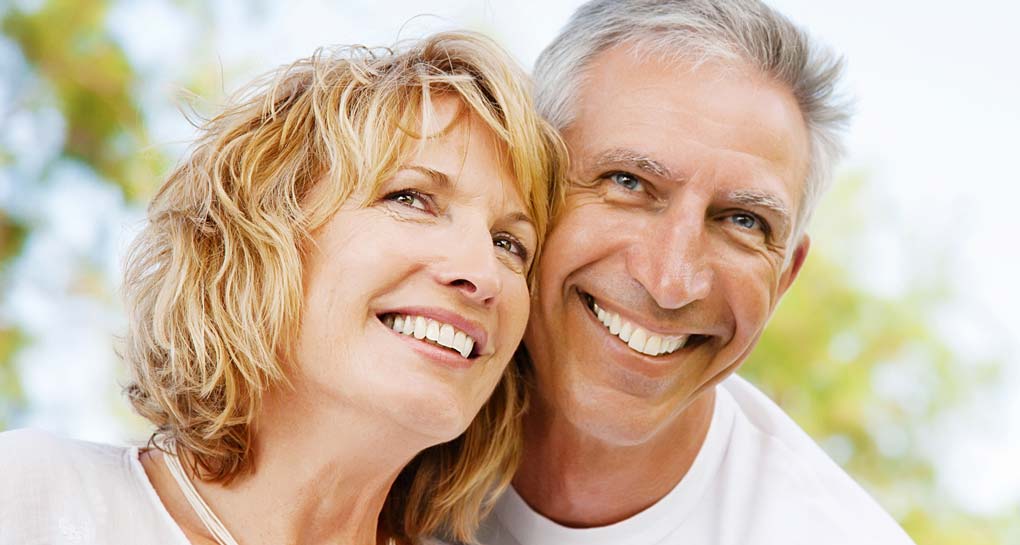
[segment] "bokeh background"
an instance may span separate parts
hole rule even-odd
[[[1020,15],[1018,4],[985,0],[969,2],[775,0],[772,4],[849,58],[847,90],[858,98],[858,117],[849,135],[850,155],[811,227],[814,243],[805,271],[781,305],[758,349],[740,372],[769,393],[903,524],[919,544],[1020,544],[1020,395],[1020,244],[1018,238],[1020,123],[1020,40],[1014,26]],[[386,45],[441,29],[466,27],[492,34],[528,68],[580,1],[390,0],[207,2],[196,0],[0,0],[0,429],[31,426],[82,439],[122,443],[146,439],[149,430],[130,410],[121,392],[126,376],[114,348],[125,323],[118,290],[124,249],[144,220],[144,204],[195,132],[183,113],[211,114],[233,90],[256,75],[331,44]]]

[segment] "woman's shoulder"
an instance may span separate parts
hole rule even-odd
[[[45,431],[30,429],[20,429],[0,433],[0,467],[4,467],[3,479],[31,480],[38,485],[48,480],[63,482],[74,474],[101,479],[111,478],[111,473],[129,474],[129,469],[125,463],[125,456],[129,448],[85,442],[60,437]]]
[[[101,494],[136,487],[137,473],[132,466],[130,453],[137,450],[132,448],[93,443],[65,438],[44,431],[32,429],[21,429],[0,433],[0,467],[4,468],[0,475],[0,500],[25,500],[27,495],[37,494],[42,497],[57,498],[64,494],[81,495],[83,490]]]
[[[98,444],[64,438],[39,430],[17,430],[0,434],[0,528],[4,528],[3,539],[12,538],[12,542],[81,543],[113,543],[146,542],[181,543],[186,541],[163,509],[138,460],[136,448]]]
[[[33,541],[32,536],[44,536],[62,544],[59,533],[66,530],[72,534],[80,533],[82,528],[94,528],[95,520],[126,506],[124,500],[134,494],[124,494],[135,486],[127,448],[68,439],[37,430],[17,430],[0,434],[0,526],[4,528],[5,538],[12,536]],[[84,531],[84,536],[94,536],[96,532]]]

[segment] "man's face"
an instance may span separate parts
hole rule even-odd
[[[525,340],[538,374],[539,407],[549,408],[590,434],[617,444],[639,444],[667,426],[697,397],[734,371],[751,351],[779,299],[795,277],[808,247],[806,238],[796,244],[791,240],[809,158],[808,136],[800,111],[790,91],[739,64],[704,63],[698,67],[640,57],[620,46],[596,56],[578,94],[575,122],[563,133],[572,159],[571,187],[565,208],[550,234],[539,268],[534,304]]]

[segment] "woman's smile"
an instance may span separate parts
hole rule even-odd
[[[501,159],[508,150],[478,116],[464,113],[461,101],[441,97],[433,100],[434,115],[424,134],[437,135],[418,140],[406,159],[379,186],[356,194],[313,234],[304,274],[305,302],[295,361],[305,385],[330,394],[339,404],[376,417],[380,415],[426,436],[449,440],[462,432],[496,386],[523,333],[529,310],[527,274],[539,237],[518,188],[514,173]],[[421,423],[422,412],[448,415]],[[315,189],[324,193],[332,190],[327,179]],[[364,316],[361,324],[351,316]]]

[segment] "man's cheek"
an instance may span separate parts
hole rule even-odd
[[[754,337],[765,325],[768,318],[775,307],[776,300],[777,286],[776,282],[766,282],[759,276],[749,275],[735,278],[731,281],[728,299],[734,325],[734,339],[741,339],[741,344],[749,342],[749,338]]]

